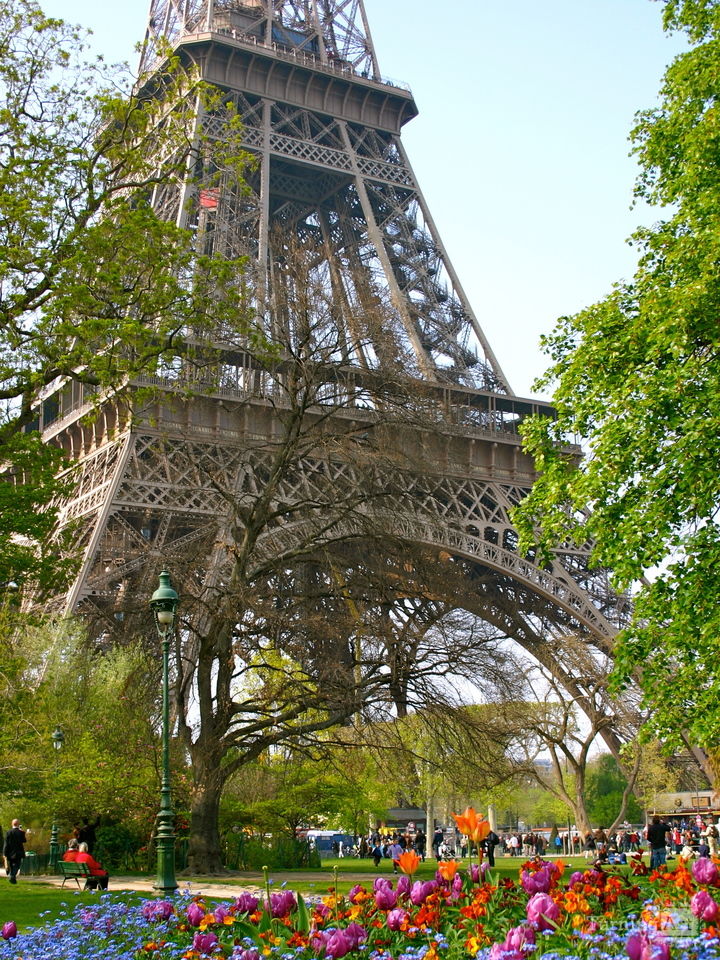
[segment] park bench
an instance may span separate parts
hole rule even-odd
[[[87,863],[83,862],[65,861],[61,860],[57,862],[58,869],[63,878],[62,888],[68,879],[74,879],[80,889],[80,877],[85,878],[85,886],[88,887],[88,880],[91,875]]]

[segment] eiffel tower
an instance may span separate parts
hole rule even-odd
[[[353,425],[355,446],[360,450],[376,416],[372,384],[404,377],[421,391],[415,420],[388,440],[406,453],[403,462],[384,459],[383,499],[357,513],[392,542],[455,562],[454,573],[464,586],[456,596],[440,576],[435,588],[447,605],[460,604],[522,646],[561,679],[573,697],[593,697],[592,663],[604,664],[627,612],[601,572],[589,570],[587,549],[559,549],[549,567],[519,554],[509,513],[534,482],[534,465],[522,448],[517,428],[529,414],[553,414],[546,404],[515,396],[463,291],[403,149],[400,131],[418,113],[411,91],[380,73],[362,0],[153,0],[141,63],[144,75],[161,69],[166,44],[231,98],[244,126],[244,146],[256,159],[244,193],[225,183],[191,204],[192,184],[166,188],[155,197],[161,215],[193,229],[216,249],[246,255],[255,309],[269,336],[292,343],[298,336],[288,304],[289,252],[294,244],[307,251],[307,281],[329,292],[328,321],[335,337],[332,357],[345,383],[342,418]],[[272,376],[252,365],[242,352],[226,352],[214,383],[196,383],[190,399],[176,397],[177,383],[166,374],[138,379],[138,386],[154,386],[159,395],[141,412],[112,399],[89,421],[90,404],[66,391],[43,401],[44,436],[67,450],[78,462],[76,492],[64,506],[62,522],[74,524],[83,561],[64,608],[82,614],[98,636],[138,624],[158,570],[191,554],[200,586],[222,577],[237,529],[229,502],[260,495],[271,469],[268,449],[280,407]],[[328,485],[348,497],[361,483],[357,461],[315,453],[278,486],[277,501],[329,504]],[[258,564],[274,554],[287,556],[311,531],[315,544],[342,542],[351,553],[365,533],[354,514],[321,523],[317,510],[293,523],[277,523],[258,540]],[[578,639],[589,656],[578,656]]]

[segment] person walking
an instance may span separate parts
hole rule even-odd
[[[7,860],[9,881],[13,884],[17,884],[17,874],[20,869],[22,861],[25,856],[24,844],[26,843],[26,834],[21,828],[19,819],[14,819],[11,825],[11,829],[7,832],[4,843],[3,854]]]
[[[650,847],[651,858],[650,865],[651,870],[657,869],[666,864],[666,838],[669,831],[668,825],[661,821],[660,817],[656,815],[652,817],[652,822],[647,828],[647,837]]]
[[[483,843],[484,850],[486,854],[488,863],[490,867],[495,867],[495,848],[499,841],[498,835],[491,829]]]

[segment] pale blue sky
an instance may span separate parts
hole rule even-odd
[[[537,343],[558,316],[578,310],[603,296],[615,281],[633,274],[634,254],[624,241],[637,224],[657,215],[630,209],[635,171],[627,140],[635,111],[654,104],[664,67],[680,48],[679,38],[667,39],[660,26],[662,4],[653,0],[404,0],[364,0],[383,75],[409,83],[421,114],[404,129],[403,141],[444,242],[477,315],[516,393],[526,395],[546,364]],[[123,4],[82,0],[40,0],[47,12],[94,29],[96,47],[110,59],[135,61],[133,46],[143,35],[149,4],[146,0],[123,0]]]

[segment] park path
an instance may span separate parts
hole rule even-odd
[[[265,888],[262,873],[248,871],[229,874],[225,883],[222,878],[210,877],[194,877],[190,878],[178,877],[178,888],[180,892],[190,891],[193,896],[200,895],[211,898],[234,898],[244,891],[257,893]],[[273,889],[277,889],[285,882],[292,885],[293,881],[305,884],[317,883],[318,893],[324,893],[332,883],[332,875],[325,872],[280,872],[271,873]],[[155,879],[133,876],[111,875],[109,887],[110,891],[127,890],[156,894],[153,885]],[[62,878],[54,876],[38,876],[24,879],[62,887]],[[364,873],[342,872],[341,880],[368,883],[368,875]],[[65,889],[72,890],[77,888],[74,882],[67,879]]]

